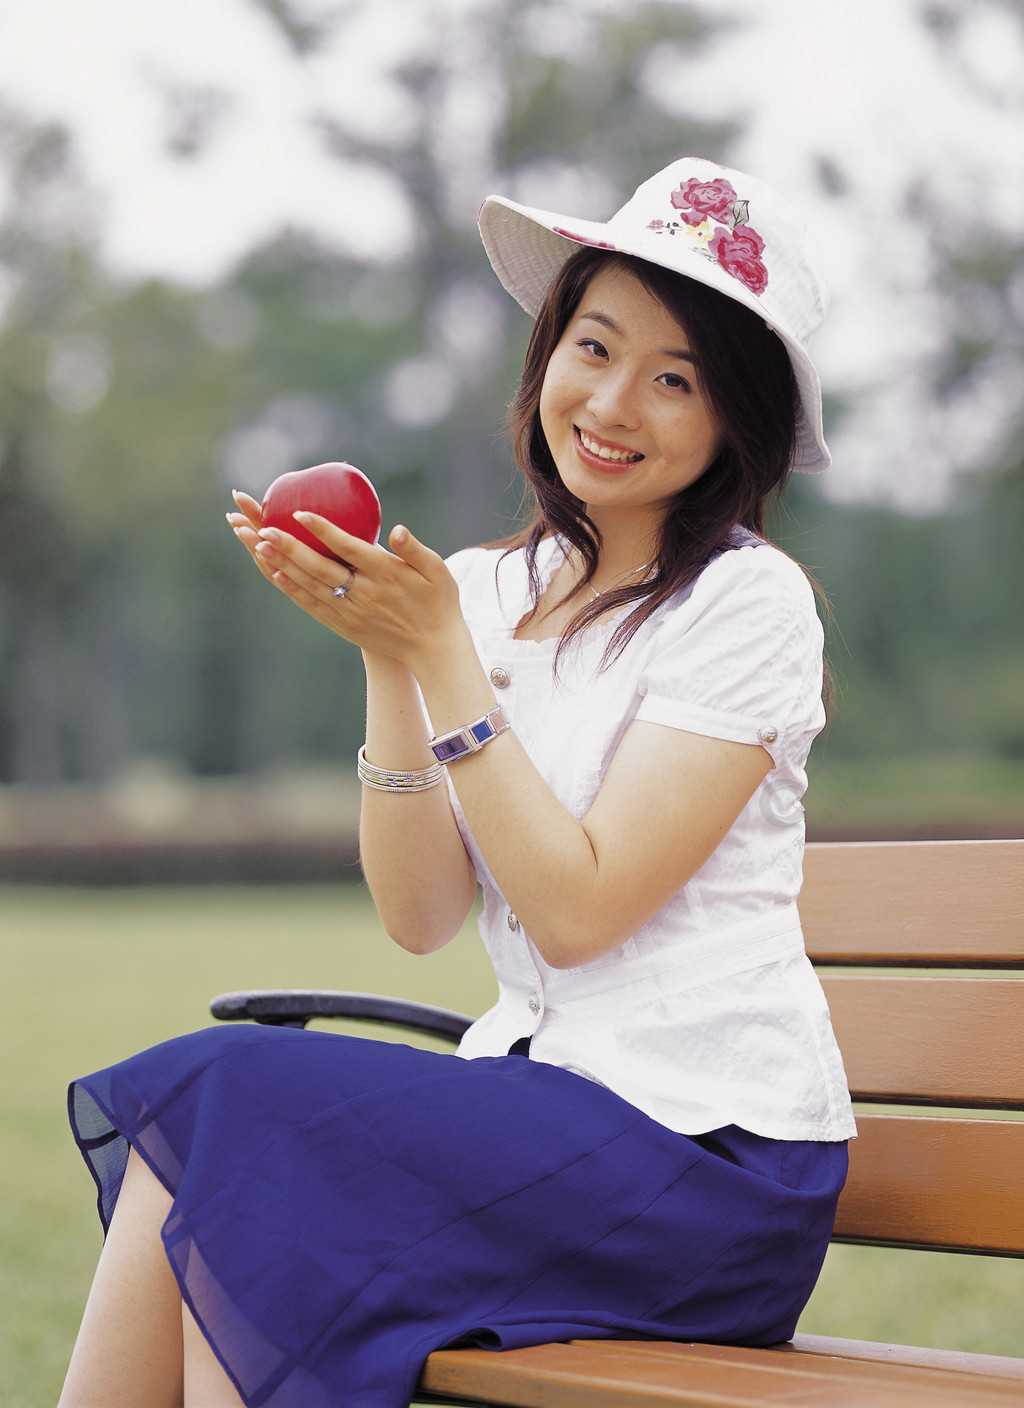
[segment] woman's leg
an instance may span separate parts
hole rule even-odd
[[[166,1256],[160,1234],[172,1200],[141,1159],[132,1150],[92,1286],[58,1408],[159,1408],[181,1408],[183,1396],[182,1300]]]
[[[184,1303],[164,1252],[161,1231],[173,1200],[141,1159],[132,1150],[100,1260],[58,1408],[178,1408],[243,1408],[242,1402]]]
[[[182,1303],[182,1324],[184,1348],[184,1408],[244,1408],[243,1403],[208,1344],[187,1306]]]

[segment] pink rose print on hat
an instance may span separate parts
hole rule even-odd
[[[693,178],[672,193],[671,202],[674,208],[680,211],[683,219],[690,225],[700,225],[709,216],[719,221],[726,221],[731,207],[737,200],[736,192],[730,182],[722,177],[708,182]]]
[[[693,239],[696,253],[715,262],[727,273],[759,296],[768,285],[768,273],[762,258],[764,240],[749,224],[749,201],[739,198],[731,182],[723,178],[704,181],[692,178],[671,193],[670,203],[682,220],[652,219],[646,228],[658,234],[682,234]]]
[[[731,230],[724,227],[718,230],[709,242],[708,248],[725,271],[738,279],[755,293],[759,295],[764,292],[768,281],[767,271],[760,257],[764,247],[764,240],[750,226],[739,226]]]

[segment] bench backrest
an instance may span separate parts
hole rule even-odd
[[[824,985],[857,1110],[859,1137],[851,1146],[850,1176],[839,1205],[835,1237],[842,1241],[1024,1256],[1024,840],[1003,841],[809,844],[800,907],[807,947]],[[873,1106],[903,1107],[896,1113],[879,1113]]]

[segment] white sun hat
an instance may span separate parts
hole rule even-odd
[[[479,214],[480,233],[491,264],[505,288],[532,317],[537,315],[552,278],[580,244],[613,250],[660,265],[719,291],[757,313],[785,343],[795,374],[801,410],[792,468],[809,473],[827,468],[831,458],[823,437],[820,381],[804,345],[828,309],[828,292],[810,249],[803,221],[788,203],[762,181],[704,159],[687,157],[674,162],[640,185],[631,199],[605,223],[580,219],[526,206],[493,194],[484,201]]]

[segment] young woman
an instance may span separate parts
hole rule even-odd
[[[228,520],[269,581],[363,653],[368,683],[361,858],[385,928],[406,949],[428,954],[454,937],[483,886],[482,929],[501,994],[451,1057],[333,1035],[261,1028],[207,1028],[72,1085],[74,1131],[100,1187],[106,1242],[61,1405],[269,1405],[273,1408],[405,1408],[428,1352],[461,1341],[501,1348],[556,1339],[646,1335],[763,1344],[789,1337],[821,1267],[855,1126],[823,995],[805,958],[797,914],[806,754],[823,721],[821,631],[802,571],[762,537],[764,504],[792,469],[826,466],[817,380],[802,343],[822,314],[822,294],[792,213],[758,180],[691,158],[653,176],[606,226],[489,199],[481,213],[482,236],[499,278],[538,320],[511,417],[520,464],[536,495],[537,517],[512,544],[439,557],[401,526],[373,547],[310,515],[299,516],[351,569],[261,525],[259,505],[242,494]]]

